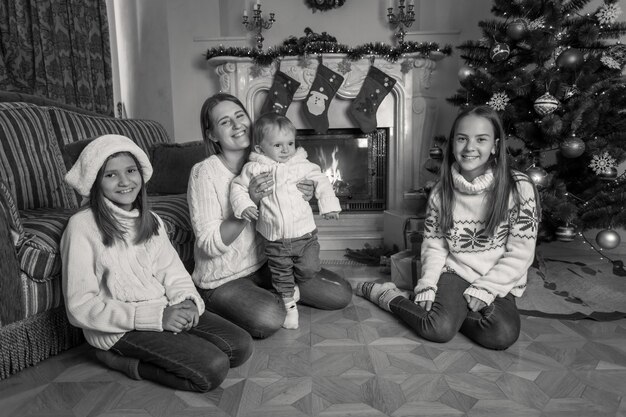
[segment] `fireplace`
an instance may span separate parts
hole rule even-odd
[[[311,130],[299,130],[296,137],[296,143],[307,151],[308,159],[319,166],[329,179],[340,202],[343,213],[354,212],[382,211],[386,209],[387,193],[386,185],[387,171],[387,129],[378,129],[371,133],[365,134],[357,129],[331,129],[325,134],[317,134]],[[318,212],[317,201],[314,197],[311,201],[314,212]]]
[[[394,236],[401,237],[404,221],[412,212],[407,210],[415,190],[423,186],[424,164],[431,146],[437,106],[435,98],[429,96],[430,80],[438,58],[426,59],[417,55],[404,57],[397,62],[390,62],[382,58],[373,60],[368,57],[353,62],[344,54],[313,54],[305,59],[297,57],[284,57],[268,66],[257,66],[251,58],[222,56],[211,58],[208,63],[217,79],[220,90],[238,97],[253,117],[257,117],[278,68],[301,83],[286,114],[298,128],[298,137],[312,159],[317,158],[316,152],[320,152],[324,169],[332,169],[332,156],[336,146],[335,158],[341,158],[341,147],[352,147],[357,154],[366,151],[358,147],[366,136],[372,143],[366,156],[360,156],[355,160],[368,162],[359,168],[363,174],[345,172],[340,168],[342,179],[346,184],[338,183],[337,188],[344,210],[337,221],[316,217],[321,248],[327,250],[359,249],[366,243],[373,245],[396,243]],[[377,112],[377,129],[371,137],[360,133],[349,115],[349,107],[359,92],[370,67],[373,62],[376,67],[396,80],[394,87],[381,103]],[[330,129],[327,135],[312,135],[302,113],[303,103],[310,89],[320,62],[334,71],[342,73],[344,81],[331,103],[328,112]],[[370,158],[384,148],[385,158]],[[350,61],[346,72],[345,61]],[[352,177],[347,181],[344,175]],[[383,136],[383,142],[377,142]]]

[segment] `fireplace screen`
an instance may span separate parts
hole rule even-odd
[[[386,207],[387,193],[386,186],[388,129],[379,129],[366,135],[357,129],[331,129],[325,134],[317,134],[311,130],[298,130],[296,141],[297,146],[302,146],[307,152],[310,161],[319,165],[323,173],[327,175],[340,202],[343,211],[383,211]],[[311,201],[312,208],[317,212],[317,201],[314,197]]]

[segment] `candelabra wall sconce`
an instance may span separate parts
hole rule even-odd
[[[392,28],[393,29],[398,28],[395,34],[398,43],[402,44],[406,33],[405,28],[409,28],[415,20],[415,16],[413,0],[410,0],[409,4],[405,6],[405,0],[399,0],[398,13],[393,14],[393,0],[389,0],[387,11],[387,15],[388,21]],[[408,10],[405,12],[405,8]]]
[[[243,10],[242,24],[250,31],[255,31],[256,46],[259,51],[262,50],[264,38],[262,34],[263,29],[270,29],[275,21],[275,13],[269,13],[269,19],[265,19],[262,14],[261,7],[261,1],[257,0],[253,7],[253,13],[252,20],[249,21],[247,8]]]

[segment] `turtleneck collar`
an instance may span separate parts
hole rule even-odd
[[[133,237],[135,233],[135,226],[140,214],[139,210],[135,208],[129,211],[127,211],[121,208],[108,199],[104,199],[106,205],[120,225],[120,226],[124,228],[127,236]]]
[[[494,185],[494,179],[493,170],[490,168],[483,174],[477,177],[472,181],[470,182],[465,179],[459,171],[458,165],[455,161],[451,168],[453,183],[455,188],[460,192],[467,194],[480,194],[491,189]]]

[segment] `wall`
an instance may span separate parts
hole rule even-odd
[[[107,8],[113,6],[113,12],[109,12],[114,18],[110,26],[113,33],[111,47],[117,49],[113,56],[113,65],[117,60],[118,72],[114,78],[119,77],[119,84],[114,90],[116,103],[122,100],[128,117],[158,120],[172,136],[175,130],[174,125],[170,62],[170,48],[165,0],[113,0],[107,1]]]
[[[129,117],[143,117],[159,120],[178,143],[200,139],[199,110],[205,98],[219,89],[204,57],[207,49],[222,43],[227,46],[253,46],[252,34],[245,31],[241,22],[241,15],[246,3],[251,14],[253,0],[112,0],[115,8],[117,42],[125,52],[118,51],[120,64],[121,92]],[[271,29],[263,32],[266,47],[277,45],[290,36],[302,37],[305,26],[319,33],[325,31],[337,38],[340,43],[354,46],[369,42],[393,43],[393,36],[385,17],[388,0],[348,0],[341,9],[314,13],[305,6],[304,0],[262,0],[262,10],[266,13],[275,12],[277,21]],[[491,19],[492,0],[415,0],[417,19],[407,35],[406,40],[425,41],[456,45],[467,39],[479,39],[482,35],[477,25],[480,20]],[[461,64],[456,48],[454,55],[439,62],[430,93],[437,102],[439,110],[436,119],[432,121],[436,133],[446,134],[457,110],[444,101],[458,88],[457,70]],[[592,0],[588,10],[595,10],[602,0]],[[619,0],[619,5],[626,12],[626,0]],[[626,44],[626,36],[620,40]]]

